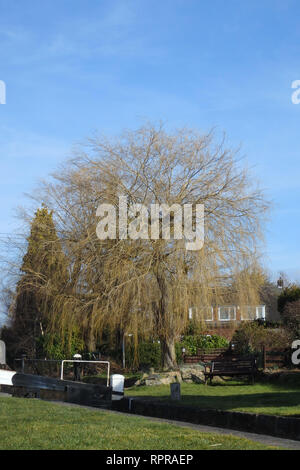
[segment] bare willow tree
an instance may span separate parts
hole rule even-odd
[[[254,184],[235,152],[225,147],[224,141],[217,142],[213,133],[204,134],[184,129],[169,134],[162,127],[149,125],[125,134],[118,139],[95,137],[79,148],[73,158],[54,175],[51,182],[44,182],[36,198],[54,211],[57,229],[69,264],[69,285],[63,294],[56,295],[52,305],[51,320],[53,328],[67,329],[76,323],[85,332],[90,350],[94,348],[96,339],[107,325],[113,331],[132,333],[136,343],[141,336],[160,339],[164,368],[176,367],[175,342],[188,323],[188,309],[192,304],[204,307],[217,304],[229,298],[249,304],[257,301],[258,290],[257,279],[253,275],[258,259],[257,248],[261,233],[261,222],[268,207],[260,190]],[[205,225],[204,245],[201,250],[186,250],[186,240],[176,237],[174,210],[170,216],[170,239],[163,239],[160,225],[159,238],[152,239],[149,227],[148,238],[126,239],[117,227],[116,236],[100,241],[95,232],[99,218],[95,214],[100,204],[112,204],[120,221],[119,196],[126,197],[127,204],[142,204],[147,208],[152,204],[181,205],[204,205]],[[130,223],[135,220],[137,231],[143,229],[136,220],[139,214],[131,215]],[[182,219],[182,230],[186,222]]]

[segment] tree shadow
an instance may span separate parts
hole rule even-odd
[[[273,392],[246,394],[218,395],[214,394],[210,395],[188,395],[182,394],[182,400],[172,402],[175,404],[185,406],[190,406],[211,409],[231,410],[243,408],[267,408],[290,407],[299,407],[299,419],[300,417],[300,392],[284,392],[279,390]],[[152,396],[150,394],[146,396],[135,396],[134,398],[150,401],[171,401],[170,395]]]

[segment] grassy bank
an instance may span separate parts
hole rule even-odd
[[[190,429],[162,423],[152,422],[147,419],[110,413],[106,411],[92,410],[43,402],[38,400],[11,398],[0,398],[0,414],[1,418],[0,437],[0,449],[12,450],[23,449],[27,450],[50,449],[66,449],[135,450],[199,450],[230,449],[236,450],[273,449],[264,445],[241,438],[200,432]]]
[[[288,416],[293,415],[300,415],[300,387],[294,384],[291,385],[261,384],[250,385],[239,382],[230,381],[223,384],[209,385],[187,384],[183,383],[181,386],[182,398],[181,404],[186,405],[192,405],[197,407],[237,411]],[[169,400],[170,396],[170,386],[159,386],[147,387],[143,386],[141,387],[134,387],[127,390],[126,394],[130,396],[140,396],[165,400]]]

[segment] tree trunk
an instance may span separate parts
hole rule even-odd
[[[160,298],[155,308],[156,326],[160,337],[162,360],[162,365],[164,370],[175,369],[177,365],[175,348],[174,329],[173,318],[172,313],[169,312],[169,302],[170,286],[168,285],[166,272],[164,270],[164,261],[160,255],[158,255],[157,264],[155,271],[157,281],[160,292]]]
[[[160,340],[161,345],[162,361],[163,369],[165,370],[169,370],[169,369],[173,370],[177,368],[177,364],[175,347],[175,343],[174,339],[165,339],[165,338]]]
[[[96,348],[96,345],[95,338],[92,331],[90,331],[89,334],[87,344],[87,348],[89,352],[95,352]]]
[[[96,348],[96,344],[94,326],[94,320],[91,313],[89,324],[87,336],[87,348],[89,352],[95,352]]]

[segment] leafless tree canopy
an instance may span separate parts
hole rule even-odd
[[[89,339],[91,350],[104,328],[133,333],[136,342],[143,336],[160,338],[165,367],[174,367],[176,361],[174,343],[185,327],[188,320],[188,307],[192,305],[207,306],[225,302],[250,304],[257,301],[259,278],[256,274],[258,257],[257,248],[261,235],[261,224],[268,205],[233,151],[225,147],[224,142],[217,142],[212,133],[204,135],[184,129],[169,134],[162,127],[149,125],[116,139],[97,137],[91,139],[77,150],[74,158],[56,173],[50,182],[45,182],[35,196],[38,204],[43,203],[54,212],[57,229],[66,257],[69,280],[63,293],[57,293],[57,288],[47,281],[44,286],[49,297],[54,292],[51,310],[48,314],[53,329],[68,329],[73,324],[80,325]],[[142,203],[148,207],[151,203],[180,204],[205,204],[205,242],[201,251],[187,251],[183,240],[99,240],[96,235],[96,210],[100,203],[111,203],[118,209],[118,196],[127,196],[129,203]]]

